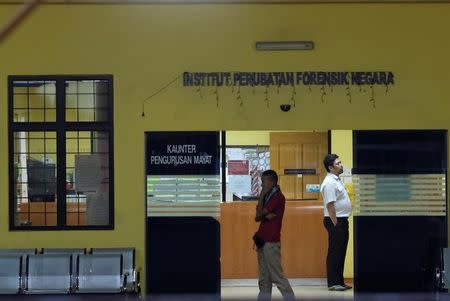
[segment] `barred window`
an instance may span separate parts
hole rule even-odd
[[[112,229],[114,224],[113,203],[113,113],[112,76],[8,76],[9,112],[10,230]]]

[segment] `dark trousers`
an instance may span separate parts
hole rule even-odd
[[[328,246],[327,263],[327,277],[328,287],[335,285],[344,285],[344,280],[343,275],[346,252],[349,237],[348,224],[348,217],[337,218],[337,224],[335,227],[329,217],[324,217],[324,225],[328,233]]]

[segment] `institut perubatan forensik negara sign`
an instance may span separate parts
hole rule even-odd
[[[351,72],[343,71],[332,72],[322,71],[304,71],[300,72],[183,72],[183,86],[190,87],[210,86],[214,87],[229,86],[285,86],[304,85],[308,86],[312,85],[333,86],[366,85],[378,85],[387,86],[394,85],[394,73],[390,71],[355,71]]]

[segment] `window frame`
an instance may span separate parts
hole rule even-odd
[[[115,225],[114,216],[114,121],[114,112],[113,75],[9,75],[7,79],[8,83],[8,154],[9,176],[8,180],[9,194],[9,230],[13,231],[72,230],[113,230]],[[107,132],[109,135],[108,150],[109,169],[108,173],[109,177],[109,225],[67,225],[66,178],[66,132],[73,131]],[[41,226],[15,225],[15,215],[18,213],[14,211],[16,201],[14,191],[15,191],[14,160],[14,133],[21,131],[31,132],[36,131],[41,132],[52,131],[56,132],[56,151],[57,165],[56,174],[57,222],[56,226]],[[65,100],[66,93],[65,84],[68,81],[80,81],[83,80],[103,80],[108,82],[108,102],[109,108],[108,121],[88,121],[90,122],[78,121],[74,122],[65,120],[66,105]],[[14,122],[14,81],[55,81],[56,92],[55,96],[56,106],[56,122]]]

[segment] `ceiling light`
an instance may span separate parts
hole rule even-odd
[[[275,51],[296,50],[312,50],[314,47],[314,42],[310,41],[258,41],[255,46],[257,51]]]

